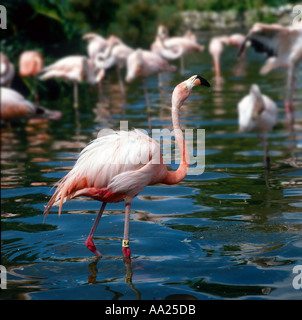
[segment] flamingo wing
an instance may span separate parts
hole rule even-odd
[[[160,149],[156,142],[138,130],[128,132],[126,131],[115,131],[101,134],[98,138],[94,140],[82,150],[76,163],[70,172],[62,179],[58,183],[57,189],[46,207],[44,212],[46,216],[53,205],[59,205],[59,214],[60,214],[63,203],[77,196],[86,195],[100,201],[113,202],[118,202],[128,198],[134,198],[147,185],[151,183],[157,166],[151,166],[151,162],[152,158],[158,157],[160,153]]]
[[[14,119],[19,118],[26,117],[30,115],[34,115],[36,113],[36,109],[34,105],[30,102],[24,99],[24,97],[17,92],[9,88],[2,87],[1,90],[1,118],[4,120]]]

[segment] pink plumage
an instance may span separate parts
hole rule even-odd
[[[61,118],[62,115],[60,111],[55,111],[49,110],[30,101],[25,99],[21,94],[14,90],[10,88],[6,88],[2,87],[0,91],[1,101],[1,119],[10,121],[22,118],[46,118],[55,120]]]
[[[192,32],[187,32],[184,36],[174,37],[169,37],[169,33],[167,28],[163,25],[159,25],[157,30],[157,34],[156,38],[154,42],[151,46],[151,50],[161,56],[165,59],[170,60],[181,59],[181,73],[184,77],[184,56],[196,51],[202,52],[205,48],[203,46],[198,44],[196,40],[196,36],[191,33]]]
[[[216,36],[212,38],[209,44],[209,52],[211,55],[213,60],[215,72],[215,76],[219,78],[221,76],[220,61],[220,57],[224,49],[224,45],[230,45],[237,48],[241,47],[245,40],[245,36],[241,34],[230,34],[232,35],[228,35]],[[244,55],[244,51],[243,50],[242,55],[243,56]]]
[[[0,53],[0,63],[1,61],[0,68],[0,82],[1,86],[10,87],[14,77],[15,73],[15,68],[14,66],[11,62],[8,57],[1,52]]]

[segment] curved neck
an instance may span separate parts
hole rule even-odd
[[[173,172],[168,171],[163,183],[170,184],[175,184],[179,182],[185,178],[187,174],[188,169],[190,162],[189,151],[185,141],[183,133],[180,126],[179,117],[179,110],[181,105],[183,104],[184,100],[178,99],[173,93],[172,100],[172,120],[175,138],[176,143],[180,151],[181,162],[177,170]]]
[[[179,44],[177,44],[169,46],[166,44],[165,40],[166,39],[161,36],[158,36],[158,40],[161,46],[161,54],[165,59],[169,59],[173,60],[179,58],[183,53],[183,47]]]
[[[117,45],[119,44],[119,42],[115,40],[111,40],[113,39],[109,40],[109,44],[106,48],[104,52],[99,52],[98,55],[104,60],[110,57],[112,53],[113,48]]]

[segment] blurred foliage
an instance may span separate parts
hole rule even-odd
[[[46,56],[57,58],[70,54],[85,54],[86,42],[81,40],[82,35],[87,32],[96,32],[105,37],[115,34],[124,40],[129,46],[149,48],[155,36],[157,26],[160,22],[166,25],[172,35],[178,32],[180,24],[179,12],[185,10],[213,10],[218,11],[232,9],[239,11],[255,8],[259,8],[264,5],[277,6],[287,4],[286,0],[207,0],[133,0],[129,1],[119,0],[5,0],[0,3],[6,7],[8,16],[7,23],[8,29],[2,32],[4,38],[1,42],[2,48],[13,60],[23,51],[27,49],[36,49]],[[290,3],[300,2],[295,0]]]

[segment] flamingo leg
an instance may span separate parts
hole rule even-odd
[[[120,68],[117,64],[116,69],[117,75],[119,83],[121,93],[123,97],[124,99],[125,97],[125,89],[123,80],[121,76],[121,73]]]
[[[35,74],[34,79],[34,84],[35,100],[36,104],[39,105],[39,97],[38,88],[37,77]]]
[[[295,85],[295,72],[296,66],[291,66],[288,71],[287,86],[287,91],[285,104],[285,108],[287,119],[289,124],[293,124],[294,122],[295,115],[293,114],[295,113],[293,101],[293,96]]]
[[[78,83],[76,82],[74,82],[74,107],[77,108],[78,108]]]
[[[144,89],[144,91],[147,107],[147,112],[149,127],[150,132],[152,128],[151,117],[151,109],[150,104],[146,82],[145,78],[142,78],[143,85]]]
[[[270,163],[270,157],[268,152],[267,141],[267,133],[263,133],[262,140],[263,149],[264,155],[264,169],[269,169]]]
[[[184,57],[185,56],[181,55],[180,60],[181,70],[181,74],[183,80],[184,78]]]
[[[124,257],[126,258],[130,257],[131,252],[129,246],[129,226],[131,207],[131,203],[126,203],[125,212],[125,216],[124,233],[124,237],[122,243],[122,249]]]
[[[220,63],[219,58],[220,57],[216,56],[212,59],[214,60],[215,76],[218,78],[220,78],[221,74],[220,69]]]
[[[100,257],[102,256],[101,254],[96,248],[93,241],[93,237],[100,220],[104,210],[107,203],[105,202],[103,202],[101,207],[96,218],[91,230],[88,237],[87,238],[85,243],[87,248],[95,254]]]
[[[162,88],[163,86],[162,77],[162,73],[158,73],[158,82],[159,88]]]
[[[102,82],[99,82],[97,86],[98,86],[98,93],[99,101],[103,100],[102,99]]]

